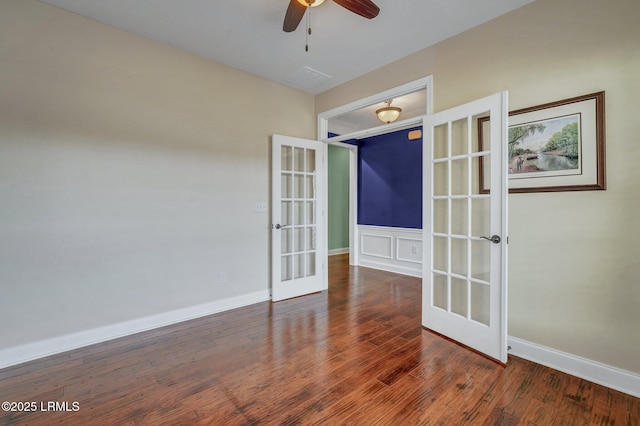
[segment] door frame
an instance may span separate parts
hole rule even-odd
[[[421,90],[426,90],[425,116],[433,113],[433,76],[430,75],[419,79],[375,94],[336,108],[318,114],[317,131],[317,140],[329,144],[343,147],[349,149],[350,153],[349,192],[349,254],[350,264],[354,266],[359,265],[359,244],[360,238],[357,226],[357,200],[358,196],[357,189],[357,175],[358,147],[343,142],[346,140],[368,136],[374,136],[417,125],[422,125],[422,116],[399,121],[334,137],[329,137],[328,123],[331,118],[397,97]],[[325,206],[328,206],[329,189],[328,184],[328,161],[324,162],[325,195]],[[328,217],[326,213],[323,217],[326,234],[325,257],[328,257]],[[325,267],[326,278],[324,282],[328,284],[328,272]]]

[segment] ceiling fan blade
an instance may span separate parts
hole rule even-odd
[[[379,7],[370,0],[334,0],[334,2],[347,9],[354,13],[355,13],[368,19],[372,19],[378,15],[380,10]]]
[[[301,4],[296,0],[290,0],[290,2],[285,15],[283,26],[283,31],[287,32],[291,32],[295,30],[301,21],[306,11],[307,7]]]

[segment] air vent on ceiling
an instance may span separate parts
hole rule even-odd
[[[285,81],[300,88],[307,89],[314,89],[332,78],[331,76],[307,66],[304,66],[290,76],[284,78]]]

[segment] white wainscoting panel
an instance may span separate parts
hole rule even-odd
[[[392,259],[393,238],[388,235],[378,235],[370,233],[363,233],[361,235],[361,254],[368,256],[388,259]]]
[[[362,225],[358,225],[358,233],[360,241],[359,265],[418,277],[422,277],[422,229],[415,229]]]
[[[401,237],[397,237],[396,240],[396,259],[402,261],[414,263],[421,265],[422,263],[422,239]]]

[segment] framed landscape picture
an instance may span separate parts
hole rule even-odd
[[[508,137],[508,145],[509,193],[597,190],[606,190],[605,177],[605,134],[604,111],[604,92],[590,94],[509,112]],[[478,118],[478,143],[481,151],[488,134],[488,117]],[[484,167],[479,167],[480,175],[481,192],[489,192],[488,177],[484,172]]]

